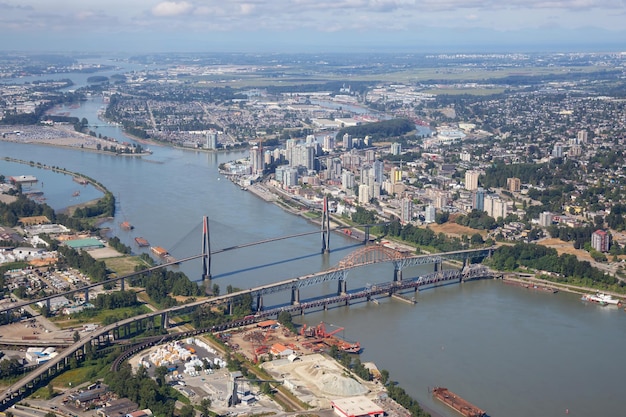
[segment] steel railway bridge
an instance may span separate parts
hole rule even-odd
[[[489,257],[495,247],[424,255],[410,255],[379,245],[367,245],[346,257],[335,267],[328,270],[190,303],[144,314],[96,329],[88,336],[72,344],[51,360],[41,365],[0,394],[0,410],[4,410],[47,381],[67,369],[72,357],[82,361],[87,352],[87,345],[98,347],[107,346],[114,340],[129,336],[133,325],[137,333],[156,324],[166,329],[170,326],[171,315],[188,312],[203,306],[226,306],[231,313],[233,306],[243,298],[251,296],[255,303],[256,314],[218,326],[151,338],[137,346],[130,346],[128,351],[134,352],[142,346],[175,337],[185,337],[253,323],[258,320],[278,315],[282,311],[302,314],[311,309],[327,308],[334,305],[347,305],[358,300],[371,300],[378,296],[392,296],[405,291],[417,291],[423,287],[444,285],[493,276],[486,268],[469,264],[472,259]],[[349,270],[379,263],[393,264],[393,281],[350,292],[346,286]],[[203,257],[203,277],[209,278],[210,258],[209,254],[213,254],[272,241],[320,232],[308,232],[246,244],[211,252],[207,238],[203,238],[203,254],[193,256],[106,281],[66,293],[71,294],[78,291],[87,291],[95,286],[120,281],[123,289],[124,279],[181,262]],[[337,293],[320,299],[300,301],[300,289],[330,281],[338,281]],[[266,310],[263,306],[263,295],[289,291],[292,301],[286,306]],[[404,281],[401,272],[408,267],[428,264],[434,264],[434,273]],[[323,252],[329,249],[328,236],[331,230],[344,229],[349,227],[325,228],[322,222]],[[12,309],[42,301],[49,301],[50,296],[39,300],[29,301],[0,310],[0,314],[10,313]],[[442,270],[443,261],[461,261],[463,266],[458,269]],[[208,237],[208,222],[205,217],[203,234]]]

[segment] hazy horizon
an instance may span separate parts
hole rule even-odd
[[[76,0],[0,0],[0,51],[86,51],[135,53],[146,52],[258,52],[262,53],[323,52],[410,52],[419,53],[452,52],[553,52],[626,51],[626,32],[621,24],[626,15],[624,0],[511,0],[504,4],[494,0],[234,0],[228,2],[212,0],[138,0],[131,2],[116,0],[104,2]]]

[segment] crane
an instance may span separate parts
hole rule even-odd
[[[338,327],[330,332],[326,332],[326,329],[323,323],[321,323],[322,329],[320,336],[327,338],[331,337],[336,334],[345,329],[344,327]],[[336,327],[337,326],[331,325],[332,326]]]

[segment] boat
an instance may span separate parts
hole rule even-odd
[[[74,197],[76,197],[80,195],[80,191],[76,191],[71,195]]]
[[[359,342],[350,342],[334,337],[330,337],[323,339],[323,343],[330,347],[335,346],[339,349],[338,350],[346,353],[357,354],[361,353],[361,346]]]
[[[154,246],[150,247],[150,250],[158,256],[163,258],[169,255],[168,251],[165,249],[161,247],[157,246]]]
[[[486,416],[486,412],[450,391],[444,387],[435,387],[432,392],[435,397],[465,417],[482,417]]]
[[[125,230],[130,230],[134,229],[134,226],[128,222],[126,221],[125,221],[120,224],[120,227]]]
[[[137,237],[134,239],[137,245],[141,247],[145,247],[149,246],[149,242],[144,238],[142,237]]]
[[[582,296],[582,300],[597,303],[601,305],[620,305],[622,300],[614,299],[611,295],[597,292],[599,293],[593,294],[585,294]]]

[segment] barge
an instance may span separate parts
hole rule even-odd
[[[165,249],[161,247],[157,246],[153,246],[149,248],[154,254],[162,258],[164,258],[169,255],[168,251]]]
[[[145,247],[149,246],[149,243],[145,238],[141,237],[136,237],[134,240],[139,247]]]
[[[443,387],[435,387],[432,392],[435,397],[465,417],[485,417],[487,412],[477,407]]]

